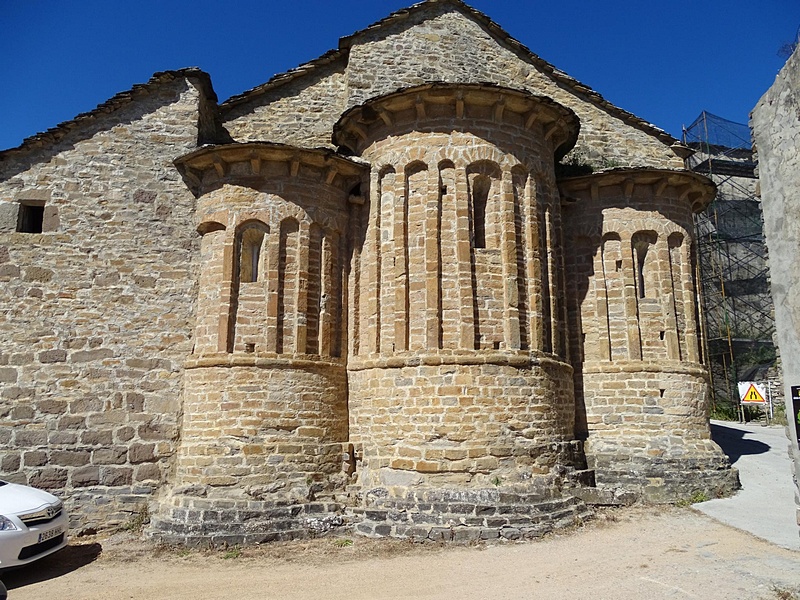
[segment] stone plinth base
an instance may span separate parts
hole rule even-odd
[[[591,512],[582,501],[573,496],[549,497],[531,493],[505,491],[500,489],[450,490],[432,490],[409,492],[405,498],[370,498],[370,507],[351,509],[353,516],[362,520],[353,526],[356,533],[373,537],[394,537],[421,540],[467,542],[482,539],[533,539],[557,529],[578,524],[591,517]]]
[[[152,520],[147,534],[156,541],[194,546],[248,545],[313,537],[343,526],[345,521],[341,514],[341,505],[327,501],[300,503],[268,501],[211,499],[186,496],[175,496],[162,503]]]
[[[634,494],[638,499],[654,503],[668,503],[679,502],[703,495],[709,499],[729,496],[740,487],[737,470],[732,468],[728,459],[712,440],[694,440],[691,444],[687,443],[683,452],[675,451],[673,455],[662,454],[658,456],[631,455],[628,446],[637,440],[626,439],[624,449],[615,441],[590,438],[586,445],[587,462],[595,471],[598,488],[613,488],[616,493]]]

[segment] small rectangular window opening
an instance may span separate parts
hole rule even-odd
[[[44,216],[44,204],[33,204],[21,203],[20,207],[17,226],[17,231],[24,233],[42,233]]]

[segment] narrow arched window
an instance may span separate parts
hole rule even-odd
[[[486,214],[487,204],[491,188],[491,182],[489,178],[481,175],[476,177],[473,181],[472,190],[473,226],[473,240],[474,248],[486,248]]]
[[[245,226],[240,232],[239,251],[239,274],[240,282],[245,283],[256,282],[263,278],[263,268],[262,266],[264,254],[263,250],[268,231],[265,225],[258,223],[252,223]]]
[[[656,279],[656,261],[654,256],[651,251],[655,245],[657,240],[657,234],[652,231],[641,231],[636,233],[632,237],[632,248],[635,262],[636,286],[639,298],[654,297],[655,290],[653,289]]]

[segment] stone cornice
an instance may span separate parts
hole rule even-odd
[[[549,368],[560,368],[571,373],[573,369],[571,365],[561,360],[557,356],[543,352],[529,351],[506,351],[500,350],[490,351],[456,350],[452,351],[440,350],[435,351],[400,353],[390,356],[371,355],[350,357],[347,364],[348,371],[427,366],[458,365],[496,365],[523,368],[534,366],[541,366]]]
[[[411,123],[423,129],[430,123],[445,119],[470,123],[488,122],[496,125],[505,124],[524,129],[542,128],[545,140],[552,140],[558,158],[566,154],[575,144],[580,126],[578,118],[573,111],[548,98],[522,91],[491,84],[467,84],[432,83],[400,90],[370,100],[345,112],[334,127],[333,143],[357,154],[372,140],[391,135]]]
[[[246,367],[278,369],[315,369],[324,368],[343,369],[346,360],[328,357],[322,357],[315,355],[291,355],[257,352],[255,353],[220,353],[207,355],[193,356],[186,360],[183,366],[187,369],[208,368],[218,367],[225,368]]]
[[[660,373],[689,375],[708,380],[709,374],[705,366],[690,362],[665,359],[657,362],[651,361],[636,361],[632,360],[610,361],[587,361],[583,364],[582,373],[587,374],[596,374],[607,375],[633,373]]]
[[[205,146],[173,161],[189,187],[196,196],[226,183],[236,184],[243,183],[250,184],[272,177],[278,177],[311,179],[321,184],[333,186],[346,192],[359,182],[367,166],[324,149],[305,149],[282,144],[262,142],[249,143]]]
[[[655,197],[660,197],[668,193],[686,201],[692,208],[693,212],[700,212],[706,208],[716,195],[716,185],[705,176],[686,170],[643,168],[616,168],[602,171],[588,175],[563,179],[559,180],[558,185],[563,199],[569,203],[587,197],[602,197],[605,188],[621,186],[625,196],[632,198],[638,186],[652,186]]]

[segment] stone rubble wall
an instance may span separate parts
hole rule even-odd
[[[194,229],[194,200],[171,161],[197,145],[201,87],[193,78],[180,78],[148,89],[137,102],[98,115],[89,129],[72,132],[51,149],[7,153],[0,168],[0,207],[9,214],[30,198],[44,200],[51,219],[41,234],[15,232],[16,218],[6,219],[0,231],[0,371],[0,467],[1,478],[52,490],[65,498],[76,531],[121,526],[140,510],[167,478],[177,443],[183,363],[192,346],[198,237]]]
[[[241,142],[266,140],[310,148],[331,146],[331,134],[333,126],[345,108],[346,90],[345,63],[343,59],[316,69],[312,74],[304,76],[254,98],[228,107],[222,106],[224,126],[234,140]]]
[[[77,531],[119,527],[148,505],[155,510],[150,531],[165,541],[240,543],[305,537],[346,523],[363,534],[433,539],[519,539],[579,521],[588,513],[578,491],[595,483],[576,430],[589,435],[590,456],[604,483],[675,498],[717,468],[719,489],[732,475],[708,435],[704,411],[706,376],[698,354],[691,252],[692,185],[664,196],[628,168],[612,190],[581,189],[585,201],[572,208],[560,198],[554,162],[578,141],[572,163],[680,168],[681,161],[660,139],[631,126],[541,72],[447,3],[430,2],[414,12],[414,18],[351,38],[349,47],[259,92],[233,99],[218,112],[207,85],[188,76],[146,87],[132,103],[98,110],[90,124],[52,142],[5,153],[0,171],[0,295],[0,475],[65,494]],[[600,295],[570,306],[568,291],[593,288],[591,247],[611,231],[616,245],[600,270],[619,272]],[[43,205],[43,234],[16,233],[19,207]],[[385,96],[401,87],[435,80],[474,85],[433,84]],[[361,157],[351,160],[328,150],[334,145]],[[580,273],[585,281],[567,283],[568,273]]]
[[[356,40],[346,56],[346,67],[339,62],[318,67],[307,74],[228,109],[223,104],[223,120],[231,135],[238,141],[265,139],[308,147],[330,144],[329,131],[345,109],[398,89],[438,81],[458,83],[492,83],[549,97],[575,111],[582,123],[578,144],[566,160],[599,168],[634,165],[682,169],[683,163],[668,146],[651,135],[626,123],[563,86],[503,46],[475,21],[439,3],[432,3],[415,13],[415,17],[374,31],[368,31]]]
[[[414,21],[408,20],[361,36],[351,49],[348,67],[348,107],[362,103],[368,99],[401,88],[432,81],[444,81],[462,83],[479,83],[488,82],[548,97],[575,111],[581,122],[581,135],[574,151],[577,159],[599,167],[635,165],[681,168],[683,163],[665,144],[644,132],[630,126],[557,84],[549,77],[502,46],[476,22],[444,6],[435,3],[416,14]]]
[[[661,141],[621,120],[562,86],[508,49],[503,47],[477,23],[459,13],[434,3],[416,14],[414,21],[406,21],[359,38],[348,52],[346,68],[340,61],[317,68],[313,72],[226,109],[223,104],[223,120],[232,137],[238,141],[269,140],[306,147],[330,146],[330,130],[345,109],[398,89],[438,81],[457,83],[492,83],[549,97],[575,111],[582,122],[580,138],[568,160],[601,168],[627,165],[682,168],[683,162]]]
[[[791,386],[800,385],[800,354],[797,350],[800,345],[800,303],[796,300],[800,294],[800,233],[796,224],[800,221],[800,107],[800,51],[796,50],[779,73],[774,84],[759,101],[750,116],[757,159],[764,219],[764,231],[769,252],[771,290],[775,306],[776,341],[780,349],[783,370],[784,394],[787,408],[792,406]],[[791,409],[786,411],[790,414],[788,430],[796,484],[800,481],[800,446],[798,442],[798,426],[794,426]],[[798,506],[798,524],[800,524],[800,488],[795,488],[795,499]]]

